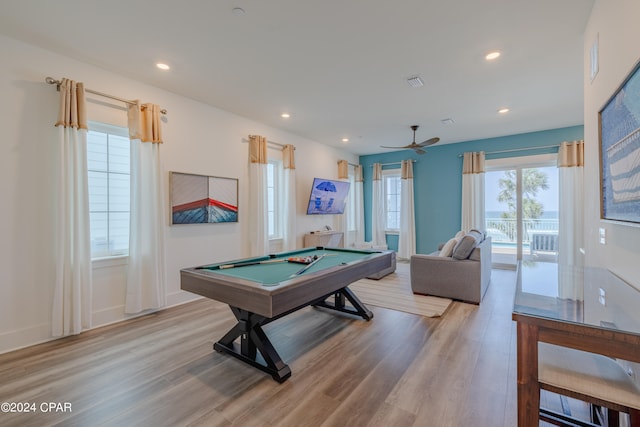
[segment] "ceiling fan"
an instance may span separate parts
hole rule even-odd
[[[405,146],[395,147],[385,146],[381,146],[382,148],[403,149],[412,149],[418,154],[423,154],[426,152],[423,148],[434,144],[438,142],[441,138],[434,137],[420,143],[415,143],[415,133],[419,126],[417,125],[412,125],[411,128],[413,131],[413,142],[410,144]]]

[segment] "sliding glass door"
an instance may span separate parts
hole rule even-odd
[[[558,172],[555,155],[544,155],[492,160],[487,160],[485,178],[485,205],[486,227],[488,235],[492,237],[492,257],[494,266],[511,268],[520,260],[531,260],[557,262],[558,220],[559,216],[558,199]]]

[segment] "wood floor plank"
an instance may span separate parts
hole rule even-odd
[[[379,409],[385,405],[386,398],[406,372],[414,359],[423,347],[429,337],[416,321],[415,324],[403,331],[395,332],[388,343],[393,349],[383,351],[385,355],[372,364],[366,375],[357,381],[357,387],[353,388],[350,393],[340,398],[341,406],[327,417],[327,425],[369,425],[373,424]],[[362,396],[368,396],[364,400]]]
[[[388,397],[387,402],[417,415],[421,408],[431,406],[435,399],[440,399],[441,392],[434,385],[438,380],[438,376],[443,377],[442,381],[455,380],[457,375],[447,370],[449,364],[448,360],[456,337],[463,326],[468,315],[476,307],[468,304],[454,303],[445,316],[447,322],[440,322],[433,319],[422,319],[423,323],[430,322],[437,322],[427,342],[413,361],[410,367]]]

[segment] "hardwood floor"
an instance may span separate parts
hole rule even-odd
[[[441,318],[429,318],[370,306],[376,317],[370,321],[308,307],[264,327],[293,374],[283,385],[275,382],[269,376],[230,357],[213,351],[211,346],[236,322],[227,305],[204,299],[141,318],[0,356],[0,402],[36,403],[36,413],[0,413],[0,425],[5,426],[292,426],[516,426],[515,324],[510,320],[516,274],[512,271],[494,270],[486,298],[480,306],[454,302]],[[69,403],[72,411],[40,411],[42,402]]]

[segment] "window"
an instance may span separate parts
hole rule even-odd
[[[92,258],[127,255],[129,246],[130,188],[130,143],[127,129],[119,127],[95,123],[90,123],[87,139],[87,158],[89,197],[91,252]]]
[[[283,183],[282,174],[283,168],[282,161],[278,160],[268,160],[267,169],[267,201],[268,223],[268,237],[270,240],[277,239],[281,239],[283,235],[282,212],[282,187]]]
[[[557,159],[556,153],[539,155],[494,159],[487,160],[485,164],[485,213],[487,234],[492,237],[492,264],[512,267],[519,260],[526,260],[535,257],[537,261],[557,262],[557,242],[559,223],[559,193]]]
[[[399,170],[391,170],[387,171],[383,171],[383,176],[385,200],[385,206],[384,204],[386,221],[385,230],[387,232],[399,232],[400,226],[401,185],[401,178]]]

